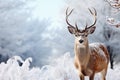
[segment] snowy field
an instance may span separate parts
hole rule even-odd
[[[32,58],[27,58],[24,62],[19,56],[15,56],[11,58],[6,62],[8,63],[1,63],[0,66],[0,80],[79,80],[79,77],[78,77],[76,69],[74,67],[73,63],[73,59],[70,55],[70,53],[65,53],[64,55],[58,58],[53,60],[53,62],[48,65],[46,65],[40,68],[41,67],[34,67],[30,68],[30,62],[32,62]],[[107,75],[107,80],[120,80],[120,69],[117,69],[111,70],[109,67]],[[95,76],[95,80],[100,80],[100,74],[98,74]],[[23,63],[23,65],[21,66],[19,66],[18,61]],[[86,80],[88,80],[88,77],[86,77]]]

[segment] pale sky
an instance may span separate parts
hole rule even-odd
[[[54,18],[60,11],[60,10],[63,6],[64,5],[63,0],[36,0],[34,3],[34,1],[30,4],[28,5],[34,6],[33,14],[33,18],[37,18],[41,19],[46,18],[46,19],[50,18]]]

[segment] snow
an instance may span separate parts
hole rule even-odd
[[[106,46],[102,43],[91,43],[90,45],[90,49],[93,49],[100,54],[100,55],[105,57],[105,55],[103,51],[100,47],[100,45]]]
[[[73,62],[73,58],[71,57],[69,52],[66,53],[62,56],[58,57],[60,58],[53,59],[51,63],[48,65],[46,65],[40,68],[41,67],[34,67],[30,68],[30,63],[32,60],[32,58],[27,58],[24,62],[19,56],[15,56],[11,58],[6,62],[8,63],[4,63],[4,62],[0,64],[0,80],[79,80],[79,78],[77,74],[77,72],[74,66]],[[109,67],[107,75],[107,80],[120,80],[120,69],[111,70]],[[98,74],[95,76],[95,80],[99,80],[100,78],[100,74]],[[24,64],[21,66],[19,66],[18,61],[22,62]],[[88,80],[88,77],[84,78],[87,80]]]

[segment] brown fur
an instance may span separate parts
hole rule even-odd
[[[101,44],[95,43],[97,44],[93,44],[98,46],[96,46],[90,45],[86,51],[88,50],[87,56],[85,55],[86,56],[82,55],[79,55],[83,53],[79,53],[78,48],[77,50],[75,46],[75,51],[76,49],[75,53],[75,67],[78,69],[80,78],[82,80],[84,80],[84,76],[90,76],[90,80],[95,80],[93,79],[95,74],[95,73],[100,72],[102,73],[102,80],[105,80],[106,72],[107,74],[107,69],[109,61],[109,54],[105,46]],[[102,53],[101,53],[97,51],[102,51]]]

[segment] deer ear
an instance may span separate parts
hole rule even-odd
[[[68,29],[71,34],[75,34],[75,28],[70,26],[68,26]]]
[[[91,34],[95,31],[96,27],[97,26],[94,26],[89,29],[88,30],[88,34]]]

